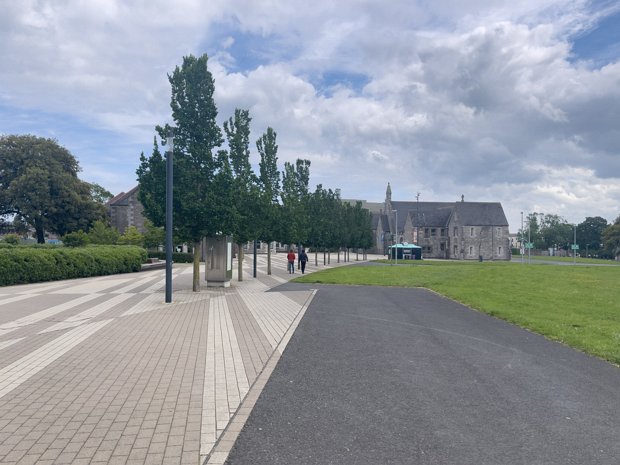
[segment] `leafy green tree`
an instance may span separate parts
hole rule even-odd
[[[558,247],[559,248],[570,249],[570,244],[572,244],[574,235],[573,230],[573,226],[567,223],[565,219],[558,215],[552,214],[547,214],[542,216],[540,231],[542,238],[542,245],[545,249]]]
[[[138,192],[138,198],[143,206],[145,214],[154,225],[161,226],[165,226],[166,162],[159,149],[156,135],[153,142],[153,149],[150,157],[146,157],[142,151],[140,158],[140,164],[137,173],[140,188]]]
[[[617,259],[620,254],[620,215],[612,225],[608,226],[602,233],[602,238],[604,249],[607,255],[611,258],[615,258]]]
[[[144,244],[144,237],[135,226],[129,226],[125,231],[119,238],[117,242],[120,245],[134,245],[142,247]]]
[[[540,227],[538,219],[538,213],[534,212],[527,215],[524,226],[523,231],[520,231],[525,243],[530,242],[534,244],[537,249],[541,249],[545,247],[540,231]]]
[[[145,219],[144,225],[145,229],[145,233],[143,234],[144,242],[144,247],[148,249],[156,249],[159,247],[164,245],[165,241],[165,229],[162,227],[158,227],[154,225],[151,221]]]
[[[277,166],[277,154],[278,146],[276,142],[277,138],[277,133],[269,126],[266,132],[255,142],[260,156],[259,168],[260,172],[259,178],[260,200],[259,216],[260,220],[260,226],[259,239],[268,243],[267,261],[268,275],[271,275],[271,249],[268,244],[278,235],[279,225],[278,215],[279,211],[278,198],[280,194],[280,173]]]
[[[105,206],[93,200],[91,193],[91,185],[80,180],[77,175],[79,168],[78,162],[68,150],[62,147],[54,140],[42,138],[30,135],[22,136],[9,135],[0,137],[0,216],[14,215],[35,229],[37,242],[44,243],[46,230],[61,235],[81,229],[87,230],[95,220],[106,218]]]
[[[588,217],[581,223],[577,227],[577,241],[580,247],[580,250],[589,253],[589,251],[596,252],[601,249],[603,231],[609,226],[607,220],[599,216],[595,217]]]
[[[238,262],[238,280],[243,281],[243,260],[244,256],[243,245],[251,240],[255,240],[259,234],[259,193],[258,180],[253,172],[249,159],[250,155],[249,147],[250,127],[251,120],[248,110],[235,109],[235,116],[224,122],[224,130],[228,139],[230,162],[233,176],[232,195],[232,202],[234,209],[233,235],[238,246],[239,253]]]
[[[104,204],[108,201],[114,197],[112,193],[100,185],[96,183],[89,183],[90,193],[92,200],[99,203]]]
[[[93,225],[88,234],[89,242],[93,244],[104,244],[113,245],[117,243],[119,239],[120,235],[117,229],[110,226],[105,222],[101,220],[98,220],[93,223]]]
[[[181,67],[176,67],[169,79],[171,86],[171,101],[172,117],[175,125],[174,140],[174,153],[173,222],[176,236],[193,243],[194,261],[193,290],[197,292],[200,288],[199,264],[200,258],[200,242],[203,237],[223,233],[231,233],[217,220],[225,216],[228,199],[217,189],[223,185],[217,179],[219,172],[226,169],[222,164],[223,157],[213,151],[223,143],[221,131],[217,124],[217,110],[213,97],[215,87],[212,75],[208,69],[208,58],[205,54],[198,58],[191,55],[184,57]],[[143,156],[137,172],[140,186],[140,199],[143,203],[145,214],[156,226],[165,226],[165,162],[157,147],[148,160]],[[156,129],[162,139],[166,137],[169,128],[158,126]]]
[[[352,208],[352,228],[353,230],[351,236],[352,240],[350,245],[355,248],[367,249],[372,247],[373,241],[371,229],[372,225],[372,216],[369,210],[362,208],[362,203],[358,201]]]
[[[309,171],[311,162],[306,159],[297,159],[295,163],[285,162],[282,177],[282,187],[281,196],[282,202],[281,219],[280,242],[289,244],[304,243],[307,239],[310,226],[307,221],[307,217],[305,210],[309,194]]]

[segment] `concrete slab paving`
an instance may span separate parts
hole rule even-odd
[[[257,256],[257,278],[252,277],[252,255],[245,255],[243,282],[234,277],[230,288],[206,288],[197,293],[191,292],[192,266],[177,264],[173,270],[173,303],[164,304],[164,269],[131,274],[0,288],[0,463],[5,464],[210,464],[223,464],[241,427],[315,292],[266,292],[296,275],[287,274],[285,254],[273,254],[272,275],[267,275],[266,256]],[[315,266],[312,255],[307,272],[348,264],[331,257],[331,264]]]

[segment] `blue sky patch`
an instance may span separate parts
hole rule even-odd
[[[604,18],[593,28],[575,39],[572,47],[573,57],[573,61],[591,61],[597,69],[607,64],[615,62],[620,58],[620,11]]]

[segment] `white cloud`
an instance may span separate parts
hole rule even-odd
[[[311,158],[311,183],[342,189],[344,197],[382,201],[387,182],[391,180],[395,199],[408,198],[420,190],[425,200],[456,200],[464,193],[469,200],[501,200],[514,226],[518,212],[535,208],[572,217],[599,214],[613,220],[620,211],[618,185],[620,174],[620,142],[617,130],[620,108],[620,65],[617,60],[599,69],[572,59],[570,39],[596,24],[604,10],[591,12],[587,0],[527,1],[489,0],[420,2],[397,0],[389,5],[376,1],[309,2],[184,0],[179,2],[100,0],[91,2],[26,0],[18,2],[3,1],[0,22],[0,119],[11,132],[40,130],[43,134],[56,133],[60,143],[71,144],[85,171],[93,169],[98,180],[112,190],[127,190],[134,181],[138,153],[151,150],[154,125],[170,121],[168,76],[184,55],[209,53],[221,121],[231,116],[236,107],[251,109],[254,141],[270,125],[278,132],[280,162]],[[360,87],[329,78],[340,73],[363,77]],[[239,51],[244,39],[253,44],[251,66]],[[67,121],[99,136],[91,138],[70,132]],[[52,117],[40,118],[39,113],[67,119],[61,127]],[[105,145],[109,135],[119,143]],[[31,115],[23,118],[14,118],[11,113]]]

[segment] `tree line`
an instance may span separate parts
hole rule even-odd
[[[610,225],[606,219],[599,216],[593,217],[588,217],[582,222],[576,225],[570,224],[561,216],[554,214],[534,213],[527,214],[523,229],[519,231],[519,236],[523,238],[523,242],[531,242],[536,249],[543,249],[570,250],[576,235],[576,243],[579,247],[579,253],[589,256],[593,256],[601,258],[615,258],[620,252],[620,216]]]
[[[173,126],[157,126],[151,157],[141,154],[137,175],[140,187],[139,196],[146,215],[157,226],[165,225],[165,189],[166,163],[161,151],[172,128],[174,134],[173,159],[173,213],[174,235],[179,241],[192,243],[194,251],[194,291],[199,289],[200,242],[205,236],[232,235],[239,248],[239,279],[242,279],[243,245],[252,240],[275,241],[286,244],[302,244],[314,248],[352,247],[366,248],[372,245],[370,213],[358,204],[354,206],[342,202],[338,190],[325,189],[319,184],[314,192],[309,191],[310,160],[304,159],[284,163],[282,172],[278,167],[277,132],[270,126],[254,143],[260,159],[258,173],[254,172],[250,160],[250,127],[252,119],[248,109],[236,109],[233,115],[224,122],[222,131],[217,122],[217,108],[213,97],[215,89],[214,80],[208,68],[207,54],[198,57],[186,56],[169,77]]]

